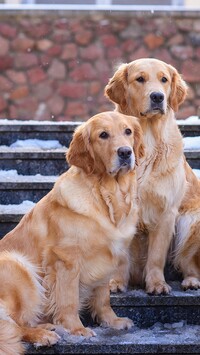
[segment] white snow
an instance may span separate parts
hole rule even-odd
[[[27,200],[26,200],[19,204],[15,204],[17,205],[12,204],[8,205],[0,205],[0,214],[24,214],[30,211],[35,205],[35,203],[31,201]]]
[[[195,136],[197,137],[183,137],[184,145],[184,149],[187,150],[196,150],[200,149],[200,136]]]
[[[45,176],[40,174],[32,175],[19,175],[17,171],[17,170],[12,169],[14,170],[0,170],[0,182],[53,182],[54,184],[55,180],[56,182],[57,176]]]
[[[56,149],[63,148],[63,146],[56,140],[50,140],[32,139],[27,139],[25,140],[18,140],[10,145],[11,148],[20,148],[37,149],[41,149],[45,150],[52,149]]]
[[[25,121],[19,120],[14,120],[4,119],[0,119],[0,125],[21,125],[19,124],[28,125],[32,124],[39,125],[56,125],[63,124],[67,126],[70,125],[74,126],[74,125],[78,124],[82,124],[84,122],[80,121],[61,121],[57,122],[53,121],[47,121],[29,120],[23,120]]]
[[[192,124],[196,125],[200,125],[200,118],[197,116],[191,116],[186,119],[184,120],[177,120],[178,126],[179,124],[184,125],[188,125]]]

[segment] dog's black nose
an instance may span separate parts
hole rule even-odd
[[[123,146],[123,147],[118,148],[117,153],[120,158],[124,160],[129,159],[132,153],[132,152],[131,148],[127,146]]]
[[[150,96],[150,97],[152,101],[152,102],[157,103],[161,103],[164,99],[164,95],[160,92],[152,92]]]

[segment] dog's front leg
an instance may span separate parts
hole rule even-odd
[[[170,212],[164,213],[160,218],[159,224],[155,226],[154,230],[149,231],[149,240],[147,261],[145,271],[145,275],[146,289],[147,293],[154,294],[168,294],[172,288],[166,283],[164,276],[164,268],[166,261],[167,255],[174,231],[176,212],[172,211]]]
[[[90,304],[92,312],[92,317],[97,319],[98,322],[103,326],[110,327],[116,329],[128,329],[132,327],[133,323],[131,319],[127,318],[118,317],[112,309],[110,303],[110,297],[109,284],[101,286],[95,288],[93,292],[93,296]]]
[[[52,318],[54,324],[60,324],[73,335],[91,336],[95,336],[95,333],[90,329],[84,327],[79,317],[79,274],[80,270],[75,253],[70,250],[59,250],[54,248],[52,252],[53,256],[50,262],[46,268],[46,275],[44,279],[44,284],[47,289],[47,312]]]

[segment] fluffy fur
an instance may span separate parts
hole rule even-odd
[[[118,318],[110,307],[109,281],[119,264],[123,268],[136,227],[138,213],[137,200],[137,186],[135,168],[136,163],[144,153],[141,128],[136,118],[126,116],[116,112],[107,112],[96,115],[78,128],[75,133],[67,154],[67,158],[71,168],[58,179],[53,188],[29,213],[24,216],[16,228],[5,236],[0,242],[0,282],[3,286],[0,290],[0,321],[3,325],[0,329],[0,350],[8,349],[12,345],[13,353],[18,354],[24,352],[18,340],[31,341],[39,345],[53,344],[59,340],[57,334],[46,329],[52,329],[54,324],[63,325],[71,334],[87,336],[95,336],[94,332],[90,329],[84,327],[79,317],[79,311],[85,306],[89,307],[93,317],[101,323],[113,328],[122,329],[132,327],[132,322],[129,318]],[[44,313],[47,321],[52,322],[41,326]]]
[[[110,80],[105,89],[105,94],[116,106],[116,110],[124,114],[137,116],[142,127],[146,149],[145,157],[141,158],[137,169],[140,215],[137,238],[133,239],[132,246],[133,269],[131,275],[132,284],[141,284],[145,282],[147,292],[157,294],[170,292],[170,286],[166,283],[163,270],[176,223],[177,234],[175,238],[174,263],[184,274],[183,288],[200,287],[200,235],[199,231],[200,223],[200,183],[185,160],[183,152],[183,145],[182,138],[175,119],[175,112],[184,100],[187,92],[187,86],[175,68],[159,60],[146,58],[121,65]]]

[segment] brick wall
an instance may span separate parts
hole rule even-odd
[[[103,94],[105,85],[119,63],[131,61],[138,58],[151,56],[161,59],[173,65],[180,71],[190,87],[189,95],[184,105],[180,109],[177,118],[184,118],[197,113],[200,105],[200,24],[198,12],[176,12],[172,13],[162,12],[144,12],[68,11],[33,11],[0,11],[0,118],[50,120],[58,121],[63,120],[85,120],[92,115],[103,110],[112,109],[113,105],[107,101]]]

